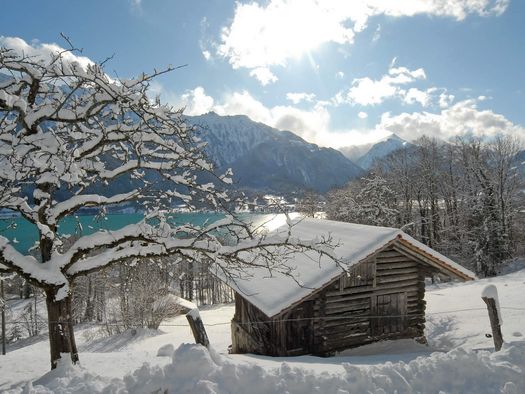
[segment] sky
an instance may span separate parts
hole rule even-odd
[[[20,0],[0,2],[0,45],[32,53],[46,53],[68,45],[61,32],[81,51],[74,54],[81,63],[98,62],[111,58],[105,65],[106,72],[116,78],[131,78],[143,72],[149,73],[170,66],[184,66],[156,79],[151,86],[151,94],[176,107],[185,107],[185,114],[196,115],[212,111],[222,115],[244,114],[255,120],[279,129],[292,131],[310,142],[336,148],[373,142],[393,133],[411,141],[425,135],[447,140],[458,135],[492,136],[500,133],[525,138],[525,0],[207,0]]]

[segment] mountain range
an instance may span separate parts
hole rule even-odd
[[[245,115],[221,116],[213,112],[197,116],[186,116],[188,123],[196,125],[198,134],[207,144],[205,149],[210,160],[214,163],[219,174],[231,168],[233,172],[234,187],[244,190],[250,190],[260,192],[274,192],[280,194],[310,190],[323,193],[335,187],[343,186],[351,180],[363,176],[372,166],[376,160],[380,159],[401,148],[413,148],[415,145],[393,134],[375,143],[363,145],[345,147],[338,150],[322,147],[308,142],[290,131],[282,131],[252,120]],[[123,177],[118,179],[106,190],[97,192],[113,194],[133,180]],[[516,155],[515,165],[525,177],[525,150]],[[147,174],[148,181],[158,183],[163,181],[154,174]],[[4,81],[10,77],[0,72],[0,81]],[[31,186],[26,194],[31,195]]]
[[[342,186],[350,180],[365,174],[363,170],[337,150],[323,147],[310,143],[289,131],[281,131],[251,120],[244,115],[228,116],[221,116],[211,112],[200,116],[187,117],[188,122],[197,126],[200,137],[208,144],[206,150],[210,159],[216,166],[220,173],[232,167],[236,187],[256,190],[282,193],[305,190],[325,192],[334,187]]]
[[[393,152],[402,148],[409,148],[414,146],[413,144],[403,139],[395,134],[391,134],[385,138],[375,143],[363,145],[344,147],[339,150],[349,159],[353,161],[364,170],[370,169],[376,160],[384,157]]]

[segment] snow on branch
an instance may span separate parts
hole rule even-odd
[[[61,277],[58,271],[52,269],[53,265],[51,264],[39,264],[34,257],[23,255],[11,246],[6,238],[0,235],[0,269],[15,272],[32,283],[48,285],[62,286],[66,283],[65,278]]]
[[[72,213],[82,207],[86,207],[101,206],[111,204],[116,204],[129,201],[136,199],[140,191],[136,189],[126,193],[118,194],[111,197],[106,197],[96,194],[83,195],[75,196],[65,201],[58,203],[51,208],[48,212],[49,218],[48,216],[49,221],[55,223],[63,217]]]
[[[168,256],[176,256],[203,261],[213,261],[233,276],[243,271],[243,267],[256,266],[291,272],[287,264],[293,253],[316,250],[320,255],[333,257],[329,243],[317,240],[305,242],[291,237],[291,232],[269,236],[260,234],[255,229],[230,215],[223,220],[204,227],[174,224],[175,206],[182,203],[191,208],[195,207],[226,211],[233,207],[224,189],[231,184],[231,169],[222,175],[215,174],[211,163],[206,159],[201,142],[194,135],[195,129],[185,123],[181,112],[148,97],[150,80],[174,68],[141,75],[132,80],[114,80],[105,73],[103,66],[90,61],[81,64],[71,59],[72,48],[45,56],[29,55],[7,48],[0,48],[0,207],[18,211],[38,229],[37,258],[22,255],[11,246],[6,238],[0,237],[0,269],[14,271],[47,291],[52,287],[56,300],[66,297],[74,278],[129,259]],[[113,231],[102,230],[90,235],[82,235],[72,243],[63,242],[60,231],[61,220],[88,207],[98,207],[103,214],[106,208],[126,203],[137,207],[145,213],[145,220]]]
[[[214,262],[231,277],[238,275],[247,267],[262,267],[268,269],[269,273],[273,271],[292,275],[293,269],[288,263],[297,253],[314,252],[317,259],[326,256],[335,262],[340,264],[330,239],[316,240],[307,240],[293,239],[280,236],[264,237],[256,239],[245,239],[232,246],[223,245],[215,236],[204,236],[203,232],[200,239],[192,238],[183,239],[168,235],[160,235],[152,228],[142,233],[138,230],[142,225],[126,226],[125,231],[108,232],[105,237],[114,240],[110,247],[101,240],[101,234],[90,236],[78,243],[74,244],[68,255],[57,257],[57,265],[66,266],[68,275],[73,277],[94,271],[118,262],[136,258],[143,258],[169,256],[183,256],[192,260],[203,261],[210,260]],[[76,255],[74,251],[91,250],[94,245],[107,245],[102,252],[92,255],[83,255],[77,259],[71,259],[72,263],[68,265],[58,262]],[[82,249],[83,245],[90,245],[90,248]]]

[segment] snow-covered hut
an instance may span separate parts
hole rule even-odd
[[[341,264],[336,264],[331,258],[320,258],[312,253],[297,254],[287,264],[294,268],[292,276],[259,268],[248,269],[243,278],[229,283],[235,290],[235,314],[232,320],[232,353],[248,352],[266,355],[282,356],[307,354],[326,355],[349,348],[385,339],[415,338],[424,341],[425,311],[425,278],[438,274],[462,281],[475,279],[475,274],[411,237],[398,229],[363,225],[316,219],[305,218],[293,220],[292,235],[298,239],[309,240],[328,235],[339,245],[334,251]],[[282,223],[272,231],[288,231],[285,218],[274,219]]]

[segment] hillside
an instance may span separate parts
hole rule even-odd
[[[206,151],[221,173],[231,167],[234,173],[234,183],[236,187],[285,193],[290,191],[311,190],[324,192],[334,187],[341,186],[364,173],[362,169],[346,158],[339,151],[329,148],[323,148],[307,142],[291,132],[274,129],[264,124],[255,122],[244,116],[220,116],[212,112],[200,116],[188,117],[188,122],[198,126],[200,136],[207,144]]]
[[[366,170],[370,169],[376,160],[383,158],[395,151],[404,148],[408,148],[415,145],[394,134],[388,136],[375,143],[353,146],[344,147],[339,149],[343,154],[346,157],[354,162],[363,169]]]
[[[368,143],[370,144],[356,145],[348,146],[339,148],[339,150],[347,158],[355,163],[362,157],[372,148],[374,144],[372,143]]]

